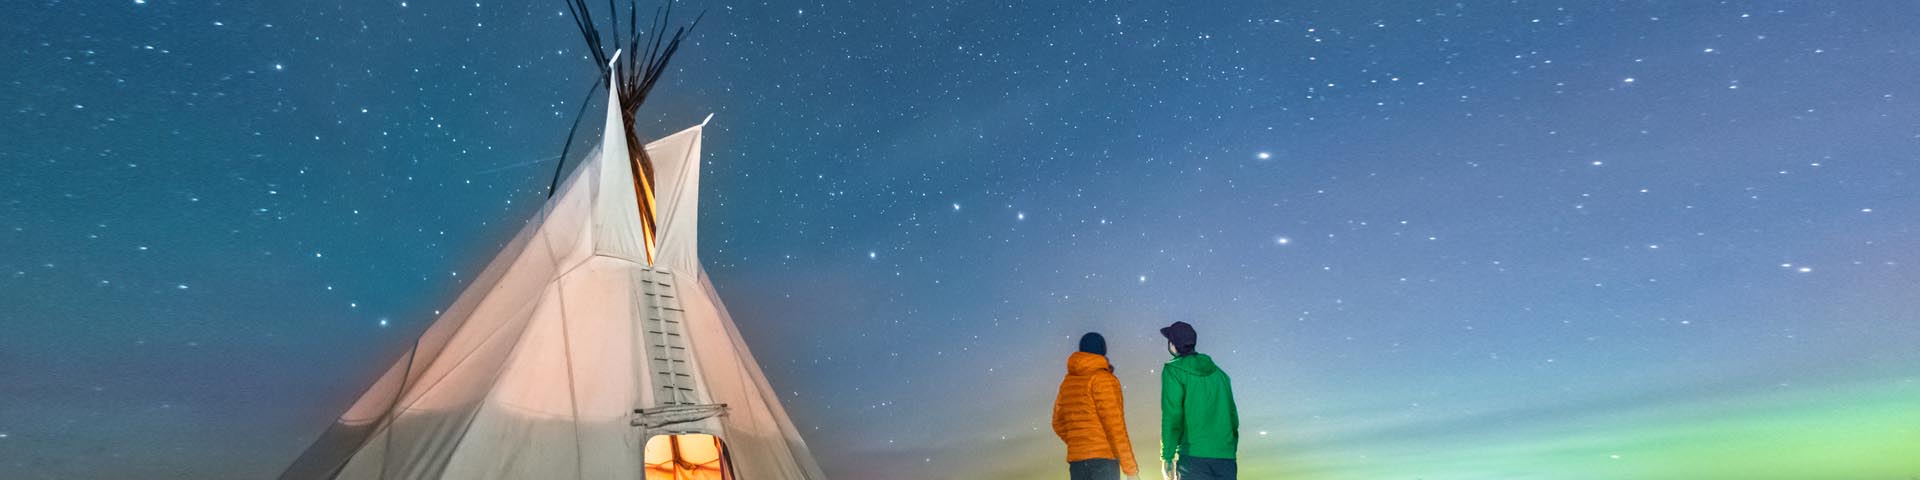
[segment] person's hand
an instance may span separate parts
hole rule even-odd
[[[1177,470],[1171,465],[1167,465],[1162,467],[1162,475],[1164,480],[1178,480],[1179,476]]]

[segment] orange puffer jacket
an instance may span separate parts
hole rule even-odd
[[[1054,406],[1052,425],[1055,432],[1067,445],[1069,462],[1096,458],[1117,459],[1124,475],[1137,475],[1138,470],[1126,428],[1121,387],[1105,356],[1084,352],[1075,352],[1067,359],[1068,372],[1062,383]]]

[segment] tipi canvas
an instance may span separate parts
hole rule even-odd
[[[618,77],[609,78],[609,103],[601,145],[573,172],[540,211],[400,359],[365,392],[281,477],[288,479],[619,479],[674,478],[673,461],[645,458],[649,452],[680,452],[721,439],[722,453],[703,446],[701,459],[677,461],[691,471],[726,465],[726,478],[772,480],[824,478],[718,297],[697,256],[698,202],[702,124],[645,145],[653,164],[653,199],[638,193],[621,120]],[[638,212],[651,200],[659,231],[643,232]],[[723,478],[698,471],[680,478]],[[672,448],[659,447],[658,440],[676,439]]]

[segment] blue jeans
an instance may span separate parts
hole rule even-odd
[[[1223,459],[1183,456],[1177,459],[1176,468],[1181,480],[1237,480],[1237,462],[1233,459]]]
[[[1122,477],[1118,461],[1114,459],[1096,459],[1084,460],[1069,462],[1070,480],[1116,480]]]

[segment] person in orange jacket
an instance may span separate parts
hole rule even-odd
[[[1090,332],[1081,337],[1079,350],[1071,355],[1067,362],[1067,373],[1061,384],[1054,406],[1052,424],[1054,431],[1067,445],[1070,480],[1115,480],[1123,473],[1128,480],[1138,480],[1138,471],[1126,427],[1121,386],[1105,356],[1107,347],[1101,334]]]

